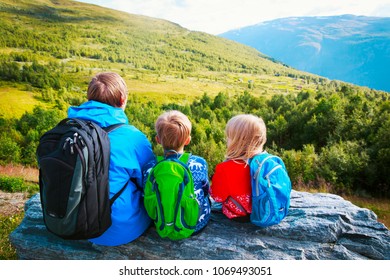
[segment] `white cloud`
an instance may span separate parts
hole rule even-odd
[[[388,3],[382,4],[377,6],[373,11],[372,14],[373,16],[384,17],[389,17],[390,13],[390,2]]]
[[[255,24],[264,21],[280,18],[294,16],[318,16],[331,15],[350,14],[374,16],[390,16],[390,5],[389,0],[328,0],[324,1],[302,0],[189,0],[80,0],[78,1],[91,3],[135,14],[145,15],[165,19],[177,23],[186,28],[193,30],[202,31],[213,34],[218,34],[226,31],[232,29]]]

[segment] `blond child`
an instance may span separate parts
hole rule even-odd
[[[191,142],[191,132],[192,126],[190,121],[186,115],[179,111],[175,110],[171,110],[164,113],[158,117],[155,125],[156,133],[156,141],[161,144],[164,150],[164,157],[167,158],[173,157],[178,159],[183,156],[185,147]],[[199,206],[199,215],[194,234],[196,234],[206,226],[210,216],[210,203],[208,197],[209,190],[208,167],[207,162],[202,157],[190,154],[187,164],[193,178],[195,193]]]
[[[251,177],[249,165],[249,159],[258,154],[263,152],[263,148],[266,141],[266,127],[264,121],[260,118],[254,115],[246,114],[240,114],[230,119],[227,124],[225,131],[227,142],[227,151],[225,157],[225,161],[217,165],[213,176],[210,190],[210,194],[216,203],[222,203],[222,211],[229,219],[233,219],[239,221],[249,221],[249,215],[252,211],[251,198]]]

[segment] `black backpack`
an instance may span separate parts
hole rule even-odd
[[[109,179],[110,145],[108,133],[123,124],[118,124],[103,128],[93,122],[74,118],[68,118],[63,120],[56,126],[41,137],[37,149],[37,157],[39,169],[39,178],[40,194],[44,221],[48,230],[56,235],[65,239],[87,239],[97,237],[104,233],[111,224],[111,205],[124,190],[127,184],[110,200],[109,195]]]

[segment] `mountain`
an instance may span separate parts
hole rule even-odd
[[[272,57],[297,69],[313,73],[332,79],[340,80],[380,90],[390,91],[390,80],[388,74],[388,68],[390,64],[390,18],[370,17],[347,15],[340,16],[312,17],[298,17],[284,18],[265,22],[220,34],[221,37],[230,39],[253,47],[263,53]]]
[[[283,92],[298,92],[302,89],[313,88],[326,79],[288,67],[264,55],[255,49],[220,37],[201,32],[193,32],[169,21],[122,12],[76,1],[64,0],[0,0],[0,98],[13,98],[27,87],[28,91],[41,94],[44,100],[52,100],[60,89],[60,99],[76,105],[84,95],[88,81],[95,73],[109,70],[120,73],[128,83],[130,93],[140,93],[142,98],[162,103],[174,100],[190,100],[205,93],[212,95],[228,90],[233,93],[242,92],[250,87],[253,94],[269,94]],[[0,107],[0,116],[9,117],[8,112],[15,106],[5,101]],[[23,98],[32,98],[24,94]]]

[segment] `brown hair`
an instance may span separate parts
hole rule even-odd
[[[87,94],[88,100],[93,100],[101,102],[116,107],[120,107],[123,105],[123,101],[126,100],[128,92],[127,87],[124,81],[121,76],[115,73],[111,72],[104,72],[98,74],[93,78],[89,84]]]
[[[226,126],[226,130],[225,131],[227,139],[227,146],[226,159],[244,160],[245,161],[257,154],[263,151],[263,147],[266,142],[266,127],[264,121],[260,118],[254,115],[248,114],[242,114],[234,117],[229,120]]]
[[[164,150],[174,150],[176,151],[183,146],[189,137],[191,133],[192,126],[190,121],[187,116],[179,111],[175,110],[171,110],[166,112],[159,116],[156,122],[155,127],[157,135]]]

